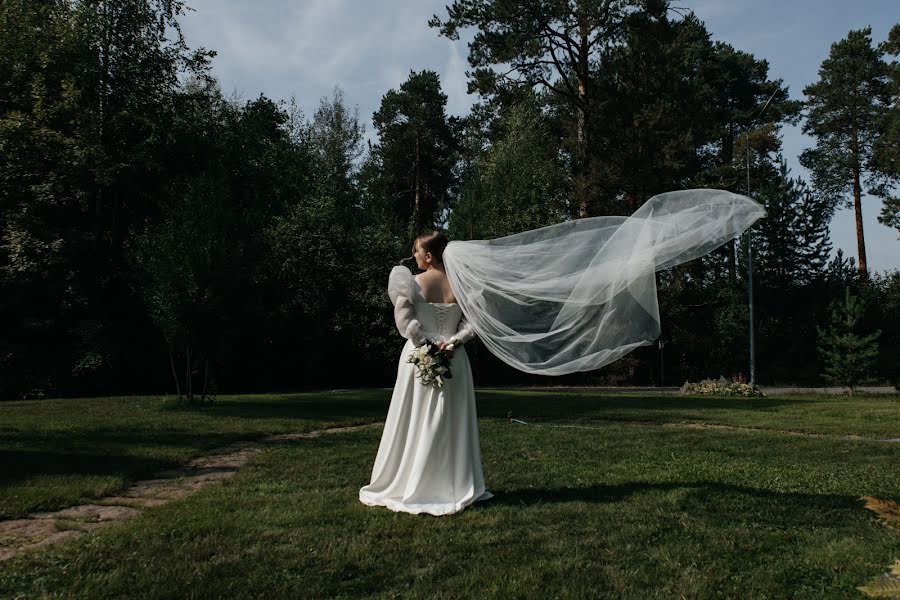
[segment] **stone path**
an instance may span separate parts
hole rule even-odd
[[[180,468],[157,473],[154,479],[138,481],[118,495],[101,498],[90,504],[75,506],[52,512],[33,513],[21,519],[0,521],[0,561],[4,561],[28,551],[75,537],[111,524],[127,521],[148,509],[182,499],[211,484],[219,483],[232,477],[265,445],[288,443],[302,439],[314,438],[324,434],[347,432],[373,426],[379,423],[345,427],[339,427],[302,433],[273,435],[254,442],[238,442],[213,450],[207,455],[197,458]]]

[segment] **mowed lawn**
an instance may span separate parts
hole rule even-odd
[[[478,390],[485,481],[496,498],[450,517],[414,516],[366,507],[357,502],[358,487],[367,483],[381,431],[379,426],[265,447],[236,477],[122,523],[0,564],[0,597],[131,598],[154,597],[384,597],[458,598],[476,596],[523,598],[852,598],[900,556],[900,538],[862,507],[861,495],[900,500],[900,444],[880,440],[900,437],[900,404],[895,397],[782,397],[758,399],[716,399],[673,396]],[[91,500],[232,441],[383,420],[391,390],[223,397],[204,409],[187,409],[158,397],[0,402],[0,515],[5,519]],[[679,427],[686,422],[736,426],[751,430]],[[787,435],[785,431],[823,434],[819,437]],[[530,424],[509,422],[509,414]]]

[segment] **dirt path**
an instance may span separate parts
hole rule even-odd
[[[847,440],[864,441],[870,441],[890,443],[900,443],[900,438],[875,438],[856,435],[824,434],[783,430],[777,430],[764,428],[744,427],[715,424],[695,423],[665,423],[662,427],[674,427],[692,429],[714,429],[755,432],[772,433],[784,435],[817,438],[834,438]]]
[[[876,438],[849,434],[845,435],[816,433],[771,429],[759,427],[747,427],[708,423],[689,423],[623,420],[609,419],[591,419],[591,422],[612,425],[623,425],[656,426],[667,428],[700,429],[708,429],[749,432],[766,433],[813,438],[827,438],[847,440],[892,443],[900,443],[900,437],[892,438]],[[555,424],[551,423],[534,423],[515,418],[508,418],[511,423],[535,427],[574,428],[579,429],[599,429],[596,425]]]
[[[136,482],[119,495],[97,499],[94,503],[75,506],[52,512],[33,513],[24,518],[0,522],[0,561],[7,560],[28,551],[75,537],[108,525],[129,520],[147,509],[185,498],[208,485],[219,483],[232,477],[266,445],[285,443],[317,437],[321,435],[359,430],[381,423],[332,428],[303,433],[274,435],[252,442],[238,442],[213,450],[208,454],[197,458],[180,468],[157,473],[156,478]]]

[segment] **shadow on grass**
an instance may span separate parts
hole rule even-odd
[[[251,401],[231,400],[206,406],[201,409],[176,407],[169,409],[175,411],[193,411],[202,412],[211,416],[246,419],[300,419],[319,422],[330,422],[347,419],[385,418],[391,395],[387,394],[382,398],[326,399],[305,399],[301,400],[283,399],[271,401]]]
[[[709,481],[705,482],[631,482],[621,484],[566,488],[538,489],[493,490],[495,497],[477,507],[502,506],[518,507],[573,502],[598,503],[617,503],[636,495],[683,490],[687,492],[679,501],[678,510],[694,514],[702,514],[704,520],[725,523],[743,522],[809,525],[839,526],[844,519],[847,523],[863,515],[862,502],[854,497],[831,494],[816,494],[792,492],[781,492]]]
[[[568,393],[564,392],[530,392],[495,390],[476,391],[479,416],[486,418],[506,418],[509,414],[544,419],[576,419],[587,415],[593,418],[626,414],[640,420],[672,420],[674,411],[722,410],[735,411],[762,411],[773,410],[796,401],[777,398],[718,398],[675,396],[612,396],[597,392]],[[168,406],[166,410],[177,412],[194,412],[221,417],[252,419],[303,419],[319,422],[343,419],[384,419],[391,397],[391,390],[370,390],[348,393],[326,393],[288,395],[269,397],[239,397],[228,399],[198,408],[181,405]]]
[[[73,431],[25,432],[4,436],[6,441],[13,441],[13,448],[0,448],[0,487],[44,475],[95,476],[120,476],[129,481],[152,476],[158,471],[175,467],[183,463],[186,454],[192,455],[227,445],[238,440],[248,440],[263,437],[265,433],[248,434],[240,432],[200,432],[188,429],[164,430],[133,427],[118,427],[111,429],[94,428]]]
[[[684,396],[612,396],[595,393],[573,394],[569,393],[492,391],[477,392],[479,416],[489,418],[505,417],[511,412],[516,416],[526,415],[533,418],[552,419],[576,419],[581,415],[589,415],[595,418],[604,414],[627,413],[633,416],[641,412],[640,420],[673,420],[673,411],[688,410],[768,411],[792,403],[792,400],[776,398],[719,398]]]
[[[134,477],[150,475],[159,470],[177,466],[177,461],[107,452],[72,452],[61,450],[12,450],[0,449],[0,464],[4,465],[0,473],[0,486],[42,475],[99,476],[109,476],[128,475]]]
[[[273,434],[265,429],[243,429],[239,427],[225,431],[202,431],[183,424],[177,428],[141,427],[135,426],[68,430],[5,432],[0,436],[0,487],[14,485],[18,482],[43,475],[96,476],[120,476],[129,481],[153,476],[156,472],[182,465],[189,457],[238,442],[258,441]],[[379,419],[369,418],[352,422],[345,419],[340,425],[369,424]],[[320,428],[306,423],[299,431]]]

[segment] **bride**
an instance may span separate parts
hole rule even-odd
[[[397,328],[407,340],[401,355],[393,396],[369,485],[359,491],[361,502],[404,512],[443,515],[458,512],[476,501],[492,497],[484,488],[471,368],[462,345],[477,334],[487,350],[511,366],[526,373],[557,375],[601,368],[641,346],[653,343],[661,335],[655,273],[704,255],[741,234],[766,213],[764,207],[750,198],[723,190],[699,189],[669,192],[652,197],[632,215],[579,219],[492,240],[449,241],[437,231],[416,238],[412,251],[422,273],[415,277],[404,267],[395,267],[390,274],[388,292],[394,305]],[[451,377],[440,388],[416,380],[417,366],[406,361],[414,349],[429,341],[452,352]]]
[[[470,364],[463,345],[474,337],[474,333],[464,317],[449,284],[442,258],[448,239],[444,234],[434,231],[417,237],[414,242],[413,255],[422,273],[415,277],[405,266],[395,267],[390,274],[388,291],[393,304],[397,328],[407,341],[401,354],[395,387],[369,485],[360,489],[359,498],[362,503],[415,514],[447,515],[458,512],[474,502],[492,497],[485,489],[481,461],[474,388]],[[431,341],[451,354],[451,378],[444,380],[443,386],[425,385],[416,379],[417,366],[406,361],[413,349]]]

